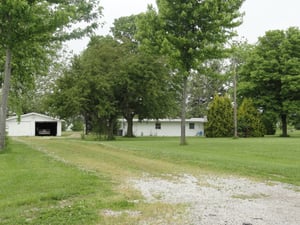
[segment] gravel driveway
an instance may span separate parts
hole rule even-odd
[[[186,204],[187,208],[184,223],[180,222],[180,224],[199,225],[300,225],[300,192],[299,187],[280,183],[266,183],[253,181],[245,178],[233,177],[222,177],[211,175],[205,175],[197,177],[187,174],[183,174],[178,176],[169,175],[164,178],[151,177],[147,174],[141,179],[131,180],[130,183],[136,189],[141,192],[147,202],[151,203],[156,202],[161,202],[173,204]],[[144,224],[156,224],[155,219],[154,221]],[[165,224],[157,222],[157,224]]]

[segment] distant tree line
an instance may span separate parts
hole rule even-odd
[[[288,137],[288,124],[299,129],[300,113],[300,54],[299,50],[300,38],[300,32],[299,28],[291,27],[285,31],[281,30],[268,31],[264,36],[259,38],[257,44],[253,45],[244,44],[234,51],[239,51],[239,64],[236,72],[238,77],[238,104],[240,105],[238,113],[238,127],[240,136],[261,136],[265,134],[275,134],[278,124],[281,129],[281,136]],[[223,105],[221,103],[218,96],[208,108],[208,121],[206,133],[209,136],[233,136],[232,120],[229,119],[216,127],[215,123],[220,123],[221,118],[231,118],[227,115],[227,111],[222,109]],[[232,113],[229,109],[229,104],[230,100],[227,100],[228,114]],[[216,107],[219,108],[219,117],[216,116]],[[227,129],[227,134],[222,133],[222,129]]]

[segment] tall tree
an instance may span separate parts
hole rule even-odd
[[[75,81],[85,95],[82,103],[82,107],[85,111],[84,117],[91,122],[92,130],[99,134],[104,133],[107,139],[112,140],[114,137],[114,131],[117,119],[119,115],[119,111],[117,107],[117,102],[113,90],[115,83],[115,78],[119,72],[118,65],[122,58],[124,57],[119,43],[110,36],[104,37],[98,37],[94,36],[91,40],[86,50],[82,53],[80,62],[82,68],[81,77],[81,81]]]
[[[82,78],[83,74],[82,72],[82,68],[79,56],[74,56],[74,58],[72,59],[70,67],[66,68],[61,75],[55,82],[53,85],[52,92],[49,92],[45,100],[45,104],[47,104],[51,115],[52,114],[66,120],[70,118],[75,117],[82,114],[81,113],[84,109],[82,107],[82,103],[85,99],[86,89],[78,87],[77,83],[81,83],[83,87],[86,83],[86,79]]]
[[[288,134],[287,131],[288,115],[298,112],[300,105],[300,32],[299,28],[290,28],[286,31],[280,30],[269,31],[262,37],[259,40],[253,51],[249,53],[249,58],[240,71],[240,93],[245,96],[250,97],[255,101],[256,106],[261,108],[266,114],[275,113],[281,119],[282,129],[282,136],[287,138]]]
[[[155,119],[164,118],[170,115],[174,106],[174,99],[175,94],[172,89],[172,82],[169,75],[169,71],[165,66],[164,62],[150,55],[140,52],[133,54],[128,52],[127,56],[124,57],[120,63],[120,71],[118,79],[116,80],[115,95],[118,102],[119,108],[121,111],[128,124],[127,136],[132,137],[133,133],[132,127],[133,123],[133,119],[136,115],[140,119],[148,118],[149,119]]]
[[[116,69],[121,55],[119,49],[120,44],[111,37],[92,37],[88,45],[88,48],[79,56],[75,56],[72,61],[71,65],[57,81],[53,93],[48,97],[48,102],[51,107],[51,111],[55,114],[67,120],[78,117],[79,116],[84,119],[87,129],[86,131],[93,131],[99,135],[103,134],[109,139],[113,139],[113,129],[119,112],[116,108],[116,103],[112,89],[114,82],[113,78],[116,73]]]
[[[155,119],[167,117],[174,111],[175,99],[175,91],[173,79],[164,57],[154,52],[149,53],[142,50],[139,42],[136,38],[137,34],[137,22],[141,15],[134,15],[127,17],[122,17],[116,20],[112,29],[112,32],[115,39],[122,43],[122,48],[125,55],[124,56],[119,64],[120,68],[119,78],[116,81],[117,83],[115,95],[118,99],[119,107],[128,124],[126,133],[129,137],[133,136],[133,117],[138,116],[140,120],[146,118],[151,119]]]
[[[48,0],[2,0],[0,4],[0,44],[5,53],[5,63],[4,76],[2,88],[2,98],[0,112],[0,149],[2,150],[5,146],[5,133],[7,109],[7,105],[13,64],[13,55],[19,50],[28,46],[35,45],[43,47],[42,49],[50,49],[54,43],[74,38],[78,38],[90,32],[97,27],[97,23],[90,23],[99,17],[98,0],[78,0],[74,1]],[[83,29],[77,28],[73,30],[71,26],[79,22],[86,22],[90,24]],[[31,53],[33,59],[36,52]]]
[[[192,0],[188,1],[182,0],[157,0],[158,11],[157,14],[154,8],[150,8],[144,17],[140,19],[140,32],[139,36],[143,44],[148,46],[155,51],[159,49],[162,53],[166,53],[170,57],[170,62],[173,67],[174,72],[180,77],[181,85],[181,135],[180,144],[186,144],[185,131],[187,88],[188,79],[193,69],[197,68],[200,63],[210,58],[215,58],[219,56],[224,43],[234,35],[233,29],[241,23],[239,19],[241,15],[239,10],[244,0],[232,0],[228,1],[218,0]],[[151,47],[154,43],[155,47]]]

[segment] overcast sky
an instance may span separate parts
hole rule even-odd
[[[237,30],[240,37],[244,37],[251,43],[255,43],[259,36],[263,36],[266,31],[277,29],[287,29],[288,27],[295,26],[300,27],[300,0],[246,0],[240,10],[246,14],[243,19],[243,23]],[[155,0],[100,0],[103,11],[103,18],[100,20],[106,24],[96,32],[99,35],[107,35],[114,20],[115,19],[124,16],[135,14],[146,11],[148,4],[156,5]],[[74,50],[74,53],[78,53],[84,49],[88,43],[88,39],[84,39],[75,41],[68,45],[70,50]]]

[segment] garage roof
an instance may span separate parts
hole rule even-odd
[[[60,120],[46,115],[33,112],[29,113],[28,113],[20,116],[22,121],[23,118],[32,117],[39,117],[45,119],[49,121],[58,121]],[[18,119],[20,117],[16,116],[12,116],[12,117],[7,118],[7,121],[14,120]]]

